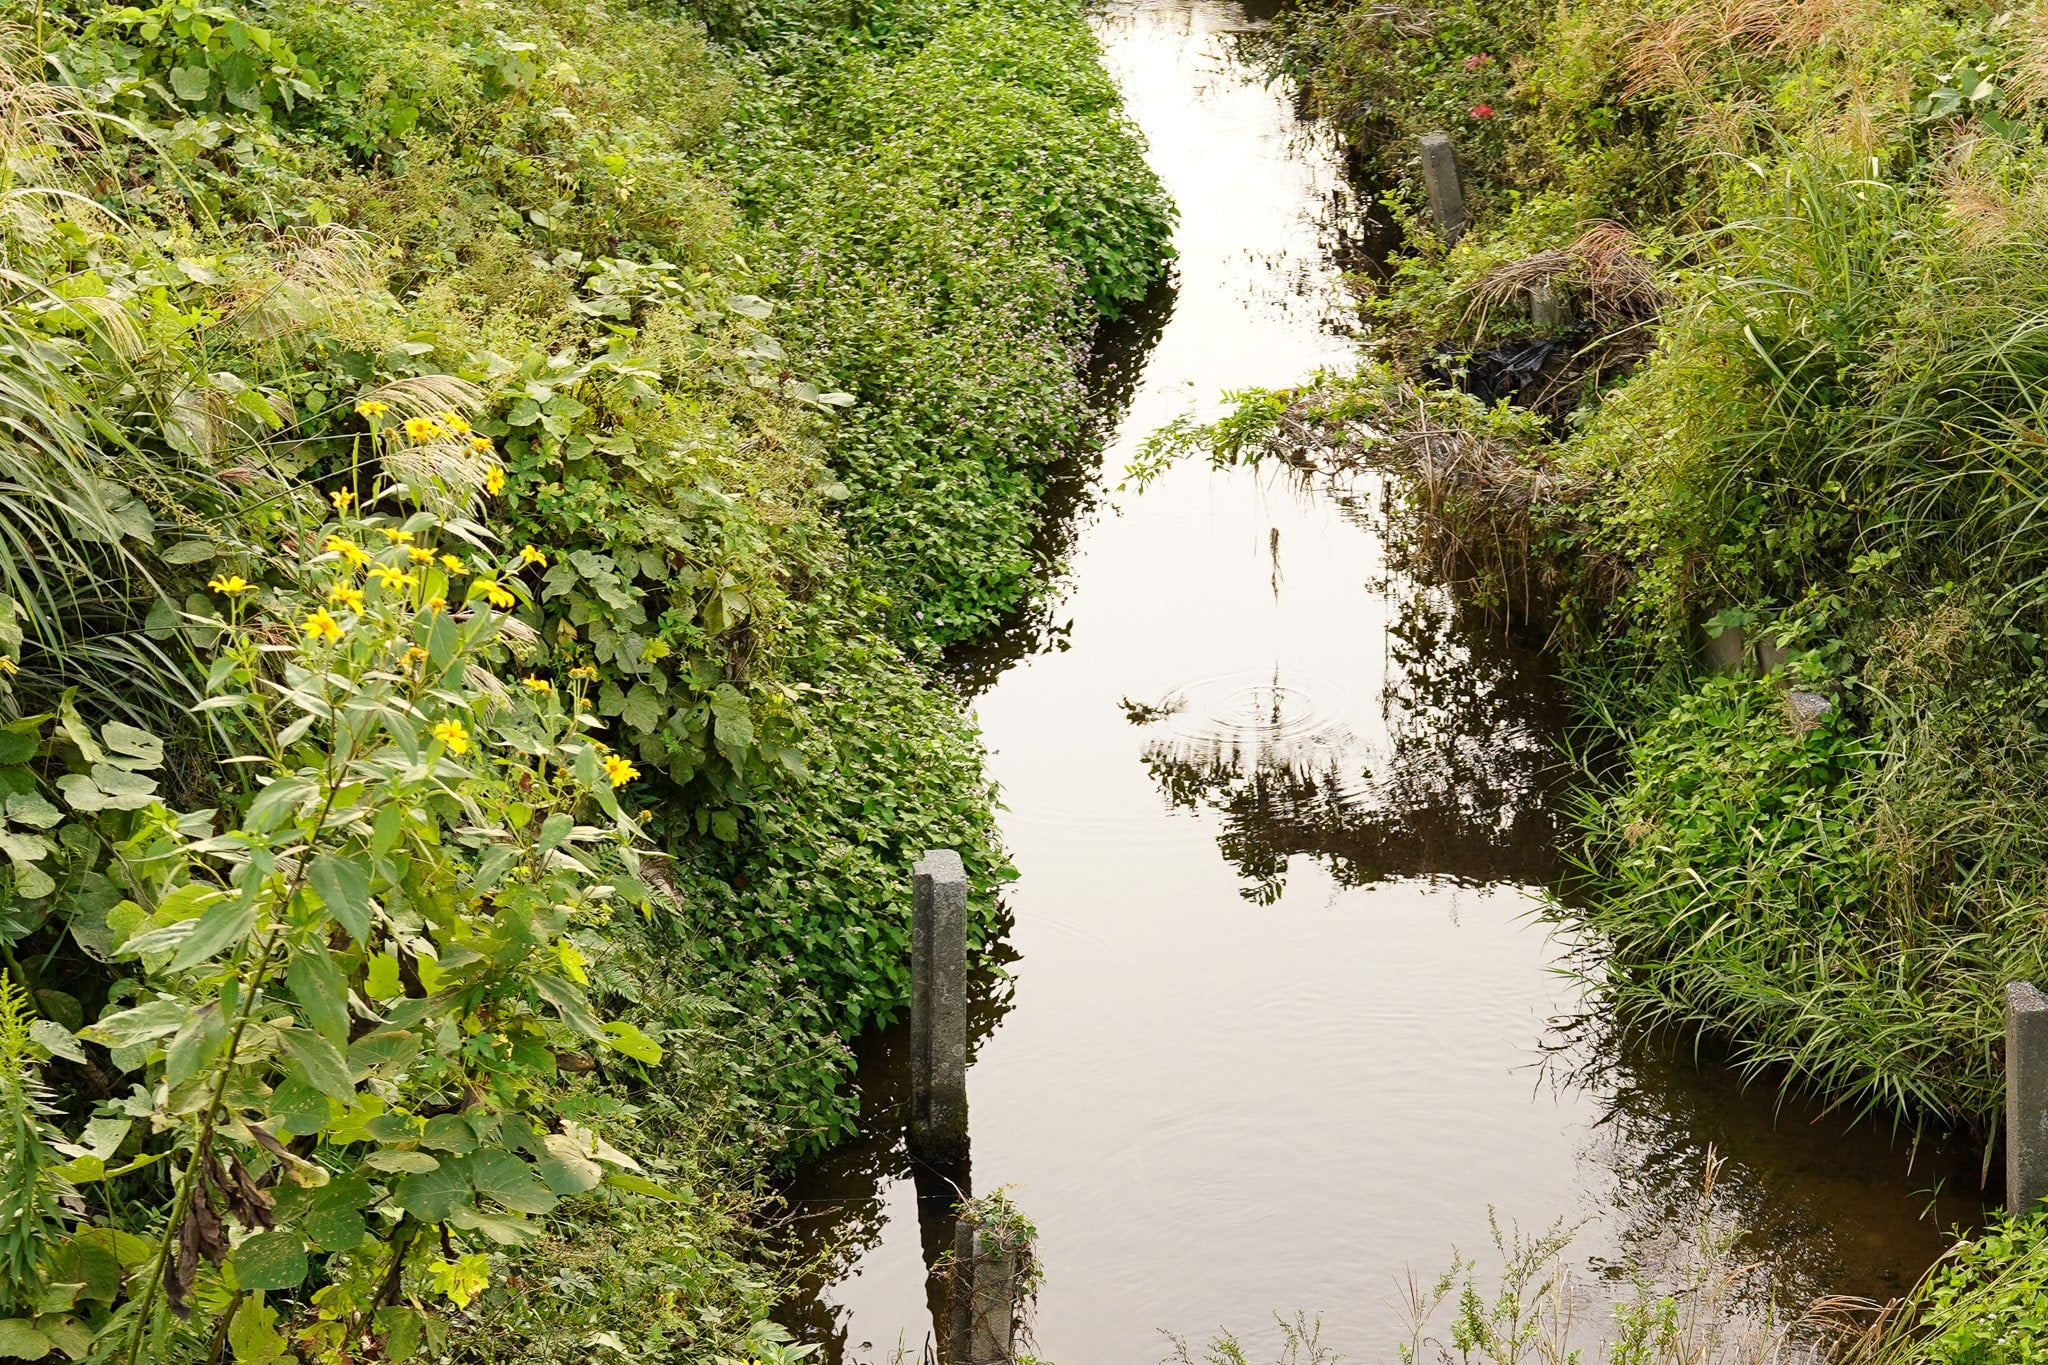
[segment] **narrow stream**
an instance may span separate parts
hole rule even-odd
[[[1780,1103],[1709,1063],[1646,1056],[1552,1026],[1575,1005],[1558,946],[1532,915],[1557,871],[1550,771],[1554,717],[1542,671],[1389,557],[1375,481],[1335,485],[1185,464],[1144,492],[1097,501],[1074,529],[1073,574],[1047,646],[997,671],[977,700],[1014,864],[1014,978],[981,1010],[970,1087],[976,1185],[1007,1188],[1042,1230],[1037,1355],[1067,1365],[1161,1360],[1166,1329],[1200,1338],[1222,1324],[1270,1346],[1273,1312],[1321,1314],[1324,1340],[1357,1361],[1390,1360],[1407,1337],[1396,1282],[1490,1250],[1489,1206],[1527,1230],[1585,1220],[1576,1248],[1595,1286],[1628,1246],[1657,1243],[1689,1206],[1711,1147],[1724,1157],[1723,1201],[1754,1228],[1755,1292],[1795,1305],[1822,1293],[1896,1294],[1940,1251],[1940,1229],[1980,1208],[1973,1156],[1920,1151]],[[1356,355],[1330,237],[1360,216],[1332,145],[1229,51],[1245,13],[1227,0],[1117,0],[1097,15],[1109,63],[1181,213],[1177,285],[1103,465],[1111,482],[1147,434],[1184,411],[1214,412],[1225,388],[1290,382]],[[861,1083],[870,1132],[804,1174],[790,1195],[805,1246],[841,1250],[792,1325],[845,1361],[921,1354],[932,1324],[914,1191],[898,1125],[904,1049],[890,1033],[864,1041]]]

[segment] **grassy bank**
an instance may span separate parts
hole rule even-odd
[[[846,1038],[903,1007],[909,862],[925,847],[959,847],[975,882],[971,934],[991,941],[1003,866],[973,728],[930,660],[1028,601],[1042,470],[1086,440],[1077,371],[1094,330],[1161,270],[1169,212],[1104,79],[1078,8],[944,2],[844,7],[287,0],[264,6],[45,4],[0,33],[0,291],[0,629],[3,1019],[10,1161],[0,1194],[0,1354],[117,1360],[785,1358],[766,1316],[781,1284],[752,1250],[768,1167],[847,1129]]]
[[[1765,1072],[1879,1117],[1996,1132],[2003,983],[2042,972],[2048,873],[2039,798],[2047,753],[2040,411],[2044,375],[2039,116],[2048,93],[2048,19],[2034,9],[1825,2],[1584,0],[1554,6],[1490,2],[1429,7],[1308,3],[1279,20],[1268,53],[1359,151],[1406,236],[1386,276],[1357,281],[1381,350],[1365,370],[1246,400],[1229,424],[1171,435],[1229,459],[1278,452],[1409,470],[1417,557],[1479,601],[1547,631],[1584,717],[1584,874],[1561,915],[1590,932],[1604,959],[1595,988],[1637,1025],[1720,1033]],[[1474,222],[1453,244],[1429,217],[1413,149],[1430,128],[1453,133]]]

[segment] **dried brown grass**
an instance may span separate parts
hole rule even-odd
[[[1656,317],[1668,301],[1667,292],[1647,259],[1641,253],[1641,242],[1625,225],[1601,219],[1584,225],[1578,238],[1566,247],[1554,248],[1496,266],[1470,288],[1466,321],[1477,320],[1483,329],[1485,316],[1493,309],[1525,299],[1533,288],[1545,285],[1565,287],[1582,306],[1583,316],[1604,330],[1640,325]]]
[[[1626,79],[1624,97],[1703,92],[1732,56],[1806,50],[1827,43],[1852,47],[1873,32],[1883,12],[1876,0],[1691,0],[1668,13],[1642,16],[1632,33],[1624,63]]]

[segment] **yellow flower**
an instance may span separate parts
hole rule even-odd
[[[19,671],[18,667],[11,658],[0,656],[0,676],[15,676]]]
[[[338,536],[329,536],[323,544],[323,551],[341,554],[350,565],[358,568],[370,562],[369,554],[353,543]]]
[[[606,775],[612,787],[616,788],[624,785],[640,775],[638,770],[629,760],[614,754],[609,754],[604,757],[603,763]]]
[[[456,720],[448,720],[436,724],[431,731],[433,738],[444,744],[450,753],[460,755],[468,751],[470,744],[470,737],[461,722]]]
[[[521,685],[528,690],[537,694],[548,694],[554,690],[552,682],[546,679],[535,677],[528,677],[521,680]]]
[[[569,671],[569,676],[574,679],[591,680],[597,680],[598,672],[595,667],[587,664],[574,667]]]
[[[468,574],[468,570],[459,557],[451,554],[442,554],[440,558],[440,563],[450,575],[461,576]]]
[[[485,596],[491,605],[500,609],[509,609],[516,605],[516,598],[494,579],[478,579],[473,585],[470,593],[472,597],[480,593]]]
[[[436,596],[428,599],[424,605],[426,610],[430,613],[438,613],[446,607],[446,597]]]
[[[403,424],[405,435],[415,443],[424,443],[447,434],[444,428],[436,421],[426,418],[407,418]]]
[[[415,539],[414,533],[409,530],[379,527],[379,531],[392,545],[409,544]]]
[[[493,496],[500,494],[504,489],[506,480],[503,468],[493,463],[485,470],[485,486],[487,493]]]
[[[429,657],[428,650],[418,646],[413,646],[405,651],[400,661],[403,666],[408,666],[426,661]]]
[[[327,602],[353,610],[358,610],[363,606],[364,595],[362,590],[344,583],[338,583],[330,587],[327,596]]]
[[[370,574],[380,582],[388,590],[398,590],[409,589],[417,585],[418,579],[413,575],[385,565],[376,565],[371,568]]]
[[[354,503],[356,495],[352,490],[341,489],[330,492],[330,501],[338,513],[345,512]]]
[[[444,411],[436,415],[438,420],[449,432],[459,436],[464,436],[469,434],[471,430],[470,424],[460,415],[452,411]]]
[[[207,587],[213,590],[232,597],[251,590],[255,587],[237,574],[221,575],[208,581]]]
[[[410,562],[418,564],[431,564],[435,562],[435,556],[432,551],[415,546],[408,549],[408,555]]]
[[[381,416],[389,411],[388,404],[375,400],[362,400],[355,405],[355,410],[359,415],[369,418]]]
[[[522,547],[518,553],[520,566],[533,565],[544,567],[548,564],[547,556],[530,545]]]
[[[472,436],[469,443],[472,450],[479,454],[487,454],[493,452],[494,446],[490,439],[482,436]]]
[[[322,606],[301,622],[301,629],[308,637],[325,640],[331,643],[339,640],[344,632],[344,627]]]

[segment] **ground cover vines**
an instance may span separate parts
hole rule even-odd
[[[1096,322],[1144,292],[1163,265],[1168,217],[1075,8],[925,3],[860,15],[559,2],[106,6],[53,2],[0,34],[0,480],[0,853],[0,1033],[10,1160],[0,1190],[0,1355],[117,1360],[802,1358],[766,1317],[781,1281],[751,1250],[768,1166],[847,1128],[846,1039],[904,1006],[908,865],[924,847],[958,847],[971,870],[976,944],[992,941],[1002,865],[974,733],[932,658],[1027,600],[1043,466],[1086,445],[1077,370]]]

